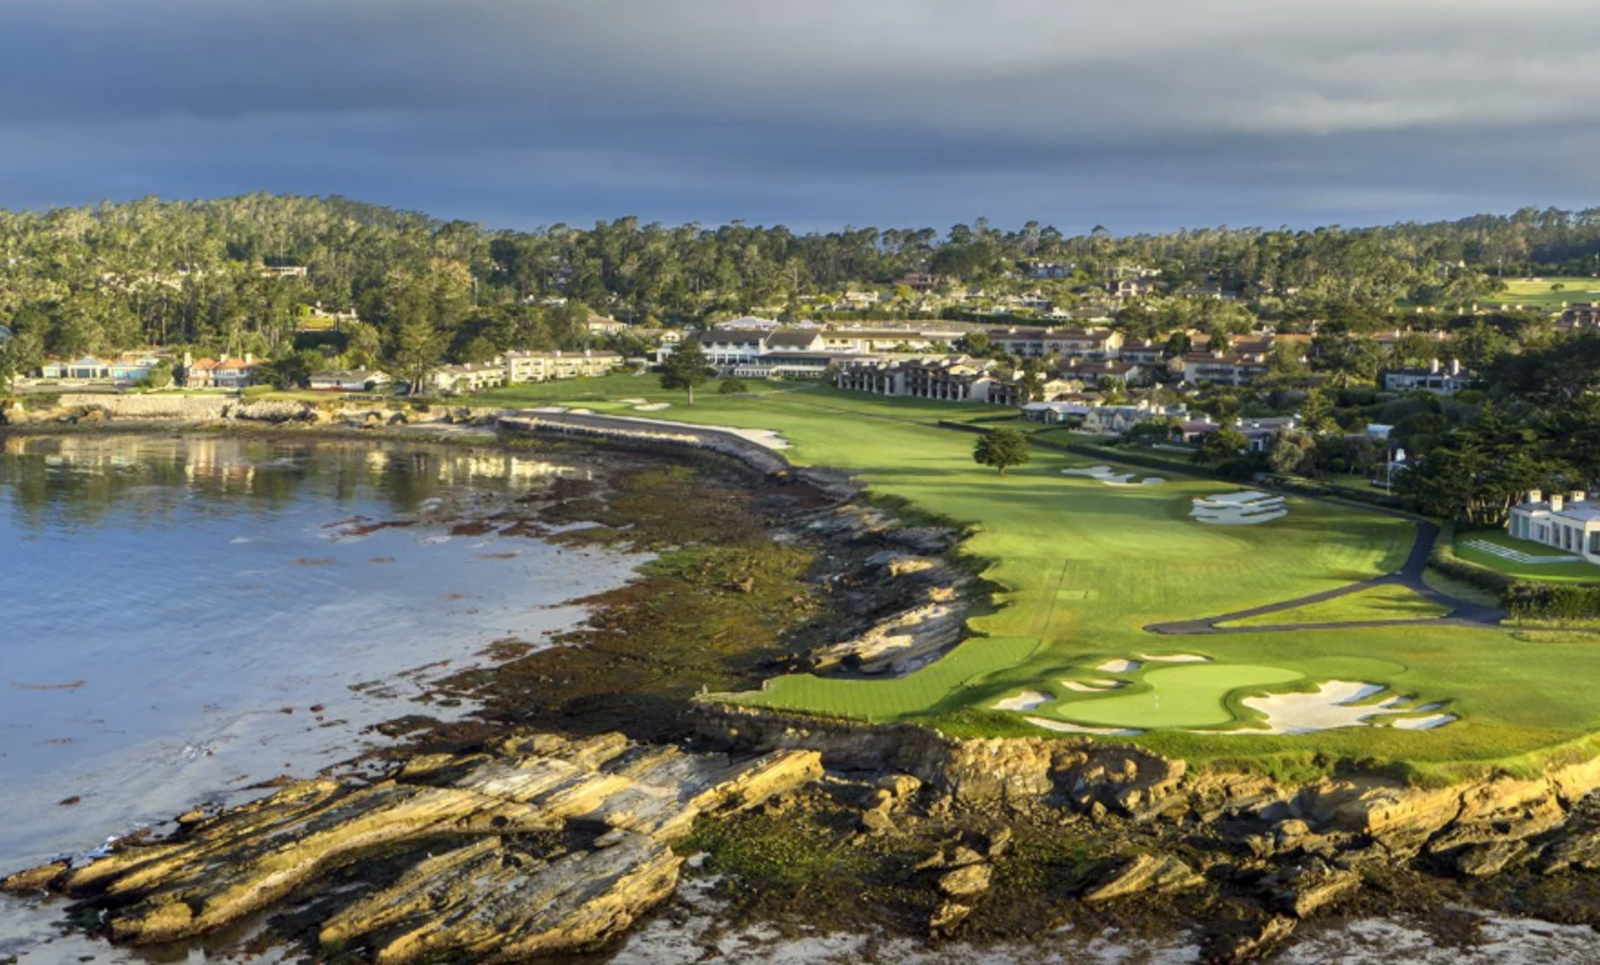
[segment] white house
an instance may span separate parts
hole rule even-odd
[[[309,379],[308,386],[311,390],[328,391],[367,391],[375,387],[387,384],[393,380],[384,372],[372,370],[335,371],[313,372]]]
[[[1528,501],[1512,508],[1508,528],[1510,536],[1544,545],[1568,554],[1581,556],[1589,562],[1600,565],[1600,508],[1588,501],[1586,492],[1575,491],[1566,496],[1553,492],[1545,502],[1542,491],[1534,490],[1529,493]]]

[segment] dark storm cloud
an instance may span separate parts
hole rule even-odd
[[[1100,221],[1122,231],[1200,223],[1360,223],[1550,203],[1582,207],[1596,198],[1600,83],[1583,67],[1600,8],[1573,0],[1526,0],[1516,6],[1479,0],[996,0],[784,0],[342,0],[7,0],[0,8],[0,203],[25,206],[154,193],[187,197],[256,189],[341,194],[498,224],[578,223],[630,213],[669,221],[746,219],[812,225],[1042,219],[1080,230]]]

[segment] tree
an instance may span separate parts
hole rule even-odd
[[[987,432],[978,439],[974,446],[974,460],[980,465],[996,468],[1001,476],[1010,466],[1026,464],[1030,459],[1029,445],[1025,436],[1017,429],[1001,428]]]
[[[15,377],[38,367],[43,359],[42,349],[38,337],[31,332],[22,332],[0,341],[0,389],[8,390]]]
[[[727,396],[747,393],[748,389],[745,383],[741,380],[734,378],[729,378],[721,381],[718,390],[718,395]]]
[[[989,336],[985,331],[975,330],[967,333],[961,340],[962,349],[966,354],[976,357],[985,357],[992,351],[992,344]]]
[[[683,389],[687,391],[687,405],[693,406],[695,388],[707,382],[712,374],[703,350],[698,342],[690,340],[683,343],[669,355],[663,366],[660,385],[666,390]]]
[[[1240,431],[1232,427],[1224,426],[1206,436],[1200,447],[1196,450],[1191,459],[1194,463],[1205,465],[1215,465],[1231,461],[1248,447],[1248,440]]]

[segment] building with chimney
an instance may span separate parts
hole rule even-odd
[[[1568,494],[1551,493],[1546,501],[1543,491],[1533,490],[1528,495],[1528,501],[1512,508],[1508,525],[1511,537],[1541,544],[1600,566],[1600,506],[1590,503],[1585,491],[1574,491]]]

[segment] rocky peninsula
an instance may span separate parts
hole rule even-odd
[[[650,451],[599,483],[564,482],[476,525],[643,548],[660,556],[630,587],[594,598],[591,624],[551,648],[437,682],[436,699],[475,697],[484,708],[470,721],[443,724],[418,713],[394,724],[405,746],[359,770],[290,784],[234,810],[197,810],[88,862],[62,859],[0,882],[13,895],[65,894],[115,943],[175,942],[266,914],[276,940],[343,961],[501,961],[605,947],[642,917],[670,905],[681,875],[710,876],[734,919],[891,930],[932,940],[1010,941],[1071,924],[1157,933],[1183,928],[1197,935],[1208,961],[1244,961],[1272,955],[1307,919],[1406,912],[1430,923],[1439,942],[1472,944],[1481,921],[1465,908],[1487,908],[1571,923],[1600,924],[1600,759],[1582,747],[1540,774],[1496,775],[1430,788],[1350,764],[1302,781],[1216,765],[1197,770],[1126,744],[1082,738],[962,739],[907,725],[878,726],[729,705],[707,697],[791,669],[854,675],[909,673],[956,644],[967,614],[990,605],[990,589],[954,551],[962,533],[874,506],[845,475],[792,468],[774,451],[713,429],[662,428],[606,417],[299,405],[157,416],[63,398],[49,411],[0,410],[13,431],[54,431],[59,425],[271,426],[377,434],[473,431],[473,444],[600,445],[608,452]]]

